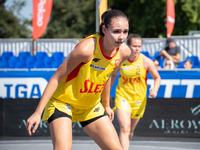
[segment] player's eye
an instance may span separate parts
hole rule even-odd
[[[120,33],[120,31],[116,30],[115,29],[114,33]]]
[[[126,31],[122,32],[125,34],[128,33],[127,29]]]

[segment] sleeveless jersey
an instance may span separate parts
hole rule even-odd
[[[58,100],[68,104],[72,107],[78,108],[85,109],[92,107],[100,102],[101,98],[101,94],[104,88],[106,82],[109,78],[114,69],[118,66],[119,62],[119,49],[117,52],[113,57],[104,56],[102,48],[101,43],[102,36],[97,34],[90,36],[84,39],[92,38],[96,38],[96,49],[95,49],[93,57],[86,63],[79,64],[71,73],[60,82],[57,89],[54,93],[52,97],[53,100]]]
[[[147,72],[148,72],[144,67],[143,60],[144,56],[143,54],[139,54],[139,56],[136,60],[132,61],[129,61],[128,59],[122,63],[120,70],[119,82],[117,87],[116,90],[116,97],[118,97],[125,98],[127,101],[132,103],[137,101],[139,100],[141,101],[146,100],[147,82]]]

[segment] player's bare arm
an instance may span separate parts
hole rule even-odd
[[[102,96],[107,95],[104,97],[107,97],[106,99],[109,99],[107,96],[110,95],[110,89],[111,89],[116,77],[118,72],[119,72],[120,68],[120,67],[122,63],[123,62],[130,56],[131,52],[130,48],[125,44],[123,43],[121,47],[120,48],[120,52],[119,50],[120,56],[120,62],[119,64],[112,73],[106,84],[104,88],[105,89],[102,94]]]
[[[160,76],[152,60],[145,56],[144,57],[144,66],[148,71],[150,73],[154,80],[154,87],[152,88],[150,88],[150,96],[152,97],[156,97],[158,89],[159,89],[161,80]]]
[[[126,44],[123,44],[120,48],[120,63],[115,69],[112,73],[110,77],[106,83],[106,84],[102,93],[102,102],[106,112],[112,122],[113,118],[114,120],[114,114],[110,107],[110,99],[111,99],[110,95],[110,91],[114,82],[118,72],[119,72],[120,68],[122,62],[126,60],[130,56],[131,52],[129,48]]]
[[[65,77],[81,63],[85,63],[88,62],[91,58],[94,52],[96,40],[92,38],[82,41],[69,55],[68,55],[64,61],[60,66],[55,73],[51,78],[48,83],[46,87],[39,103],[35,111],[31,117],[27,120],[27,123],[26,128],[30,136],[31,134],[35,132],[39,124],[41,117],[43,111],[46,105],[51,97],[55,91],[60,81]],[[34,125],[34,128],[32,128],[32,125]]]

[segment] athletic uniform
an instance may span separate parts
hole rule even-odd
[[[84,39],[92,38],[96,38],[96,48],[92,57],[87,63],[82,63],[77,66],[73,71],[60,82],[56,90],[45,108],[42,121],[48,121],[48,120],[54,112],[55,108],[59,111],[67,114],[72,117],[73,122],[80,121],[78,122],[85,121],[104,115],[104,108],[100,102],[101,98],[101,94],[106,82],[109,78],[114,69],[118,66],[119,60],[119,49],[115,56],[111,57],[105,56],[103,53],[101,43],[102,36],[97,34],[90,36]]]
[[[129,61],[128,59],[122,63],[120,70],[119,82],[117,87],[116,90],[115,107],[120,109],[121,110],[131,112],[131,118],[138,119],[142,117],[144,113],[146,105],[146,100],[147,100],[146,96],[147,86],[147,72],[148,72],[144,67],[143,60],[144,56],[143,54],[139,54],[138,58],[134,61]]]

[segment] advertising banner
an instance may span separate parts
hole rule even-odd
[[[56,71],[7,71],[5,72],[0,72],[0,98],[40,98],[50,78],[55,72]]]
[[[173,98],[168,99],[164,98],[157,98],[153,99],[149,98],[147,100],[147,106],[143,118],[141,118],[135,130],[134,134],[135,136],[164,137],[181,137],[200,138],[200,103],[199,99]],[[26,130],[26,121],[35,110],[40,99],[33,99],[0,99],[0,136],[29,136]],[[49,123],[41,121],[36,132],[32,136],[50,136]],[[87,134],[79,122],[74,122],[72,125],[72,131],[74,136],[88,136]],[[116,114],[115,115],[113,122],[112,122],[118,134],[120,129]],[[113,107],[115,103],[111,103],[111,107]]]
[[[55,72],[55,70],[46,71],[39,71],[35,70],[37,71],[0,71],[0,98],[40,98],[48,82],[51,77]],[[157,99],[158,98],[200,98],[200,72],[199,70],[187,71],[167,71],[161,70],[163,71],[159,71],[159,73],[161,77],[161,85],[158,91]],[[148,80],[147,81],[148,86],[147,87],[147,97],[149,97],[149,88],[154,85],[154,81],[149,73],[147,75]],[[118,82],[119,74],[118,75],[111,90],[111,97],[115,98],[115,90]]]
[[[167,19],[166,17],[167,23],[166,27],[167,25],[167,37],[168,39],[171,35],[172,34],[175,22],[175,14],[174,1],[172,0],[167,0],[167,13],[166,11],[167,15]]]
[[[170,98],[170,99],[161,98],[158,98],[154,99],[148,99],[147,101],[147,105],[145,113],[143,117],[140,121],[136,128],[135,133],[135,135],[142,136],[147,136],[176,137],[192,137],[199,138],[200,136],[200,100],[195,98],[191,99]]]
[[[50,17],[52,8],[53,0],[33,0],[33,19],[32,23],[33,29],[33,40],[35,40],[41,37],[43,34],[48,24]]]
[[[173,71],[159,70],[159,73],[161,77],[161,85],[159,89],[157,94],[157,98],[200,98],[200,74],[199,70],[187,71],[182,71],[184,70],[178,71],[179,70]],[[149,97],[149,88],[154,86],[154,81],[149,73],[147,75],[147,85],[148,83],[147,92],[147,97]],[[118,83],[119,73],[115,81],[111,90],[111,97],[115,97],[115,90]]]
[[[29,136],[26,130],[26,121],[32,114],[35,110],[39,102],[39,99],[34,99],[0,99],[0,113],[1,111],[0,118],[0,136]],[[36,132],[33,136],[50,136],[50,133],[49,126],[48,122],[40,121],[40,123]],[[73,131],[73,135],[77,135],[82,136],[87,135],[86,133],[79,122],[74,122],[72,125]]]

